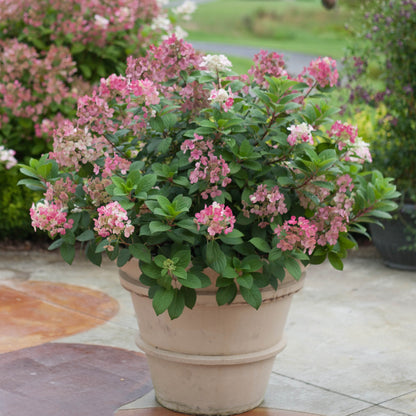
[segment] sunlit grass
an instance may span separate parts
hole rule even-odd
[[[295,1],[285,0],[276,1],[254,0],[218,0],[200,4],[191,21],[183,26],[189,33],[189,40],[252,46],[262,49],[273,49],[285,51],[301,52],[314,55],[329,56],[340,58],[343,54],[347,41],[348,34],[344,27],[350,12],[341,8],[329,11],[323,8],[320,0],[299,0]]]

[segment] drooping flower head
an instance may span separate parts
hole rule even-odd
[[[39,202],[35,205],[34,203],[30,209],[30,214],[32,221],[32,226],[35,230],[38,229],[49,232],[52,238],[57,234],[64,235],[67,229],[72,229],[74,221],[71,219],[67,219],[67,214],[61,204],[46,202]]]

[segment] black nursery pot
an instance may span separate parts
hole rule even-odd
[[[381,221],[384,226],[384,228],[374,224],[370,224],[370,231],[372,238],[374,244],[381,256],[385,265],[396,269],[407,270],[416,270],[416,249],[404,248],[408,245],[415,242],[416,236],[416,209],[415,205],[405,204],[397,214],[394,219]]]

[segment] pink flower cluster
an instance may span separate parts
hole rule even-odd
[[[208,226],[208,233],[212,238],[216,236],[215,235],[223,233],[226,234],[232,232],[236,220],[230,208],[224,204],[220,204],[214,201],[213,204],[209,206],[205,205],[204,209],[198,213],[195,214],[195,221],[199,230],[200,225],[204,225]]]
[[[125,33],[134,29],[137,21],[151,21],[160,11],[157,0],[143,0],[139,2],[135,0],[100,1],[90,0],[67,0],[63,2],[59,0],[38,0],[28,7],[24,0],[17,0],[13,2],[6,1],[1,3],[0,12],[2,19],[12,21],[23,21],[26,26],[25,33],[30,33],[33,28],[37,28],[43,25],[47,15],[53,13],[57,17],[51,20],[50,27],[52,40],[63,39],[70,35],[73,42],[79,42],[86,45],[90,43],[103,47],[111,43],[115,32]]]
[[[75,194],[76,188],[76,184],[69,178],[59,178],[53,185],[47,182],[47,189],[44,195],[46,201],[56,204],[58,207],[60,204],[61,208],[67,207],[69,199]]]
[[[78,169],[81,164],[93,163],[99,158],[103,156],[108,143],[106,139],[102,136],[94,137],[88,129],[76,128],[70,121],[66,121],[57,130],[54,136],[53,150],[50,154],[50,158],[55,159],[60,166]]]
[[[352,209],[353,201],[350,194],[353,190],[354,186],[350,175],[343,175],[336,180],[337,190],[332,196],[326,187],[321,196],[321,203],[325,195],[330,196],[333,200],[327,200],[324,206],[315,208],[315,213],[309,220],[302,217],[297,218],[293,216],[282,225],[275,228],[275,233],[280,240],[276,246],[284,251],[299,248],[311,254],[317,245],[323,246],[336,244],[340,233],[347,231],[347,227]],[[311,204],[304,195],[300,200],[302,206],[306,208],[312,208]],[[304,189],[312,190],[309,185]],[[302,192],[298,192],[299,197]]]
[[[131,223],[126,212],[116,200],[104,206],[99,207],[97,210],[98,214],[98,218],[94,219],[95,228],[94,229],[100,237],[119,236],[123,234],[127,239],[134,231],[134,227]]]
[[[36,230],[38,229],[46,231],[53,237],[57,234],[64,235],[67,229],[72,229],[74,221],[71,219],[67,220],[67,212],[64,211],[62,204],[56,203],[50,203],[46,201],[42,203],[33,204],[30,210],[30,214],[32,221],[32,227]]]
[[[276,227],[274,231],[280,240],[276,246],[283,251],[290,251],[297,247],[302,249],[311,255],[316,245],[317,226],[309,220],[303,217],[297,218],[293,215],[290,220],[285,221],[283,225]]]
[[[336,68],[336,62],[334,59],[327,57],[319,58],[311,62],[309,66],[303,70],[300,76],[311,86],[316,82],[319,86],[323,88],[328,86],[332,87],[337,83],[339,76],[338,72]]]
[[[91,203],[95,206],[99,206],[111,202],[111,197],[104,188],[112,184],[112,180],[109,178],[103,179],[98,176],[93,178],[89,178],[86,183],[83,187],[84,192],[90,197]]]
[[[56,127],[62,116],[58,113],[55,120],[51,119],[50,106],[60,104],[66,100],[75,98],[77,92],[85,91],[85,85],[75,75],[76,65],[72,58],[69,50],[65,47],[52,45],[47,52],[37,52],[36,49],[20,42],[16,39],[11,39],[0,42],[0,102],[1,106],[8,116],[20,117],[32,120],[35,126],[37,136],[41,136],[44,131],[48,133]]]
[[[315,210],[317,206],[315,202],[317,198],[320,203],[324,202],[327,197],[331,194],[331,191],[327,188],[317,185],[312,182],[309,182],[303,186],[299,189],[298,189],[296,193],[299,199],[300,204],[303,208],[311,210]],[[327,181],[324,175],[316,177],[316,181]],[[315,197],[314,201],[307,196],[308,194],[316,196]]]
[[[331,127],[329,131],[327,132],[330,138],[336,139],[339,150],[341,150],[349,144],[354,144],[356,139],[358,135],[357,127],[352,125],[348,123],[342,123],[341,121],[337,120]]]
[[[12,149],[7,149],[2,145],[0,145],[0,165],[4,164],[6,169],[10,169],[17,164],[17,161],[14,156],[16,152]]]
[[[160,85],[165,82],[179,77],[183,71],[189,74],[196,68],[202,68],[202,56],[196,52],[192,46],[182,40],[178,39],[173,35],[157,47],[151,44],[145,57],[135,58],[129,57],[127,61],[126,77],[131,81],[144,79],[148,79],[158,86],[158,90],[162,95],[172,98],[175,92],[179,92],[183,102],[179,103],[184,110],[196,109],[195,110],[202,108],[207,101],[207,93],[198,82],[188,83],[185,87],[174,84],[167,85]]]
[[[225,89],[221,88],[219,89],[215,89],[211,90],[211,93],[209,99],[210,100],[214,103],[218,103],[223,109],[226,113],[233,106],[234,100],[234,96],[230,88],[229,88],[227,92]]]
[[[191,183],[196,183],[201,180],[206,181],[208,185],[201,195],[203,199],[208,199],[209,196],[214,197],[221,195],[222,191],[218,189],[218,185],[225,187],[231,182],[231,178],[227,177],[230,171],[229,167],[221,155],[218,158],[213,152],[213,143],[209,140],[204,140],[204,138],[195,133],[194,135],[194,139],[184,141],[180,149],[185,153],[190,149],[191,153],[189,159],[190,162],[196,161],[195,168],[190,174],[189,178]]]
[[[362,164],[366,161],[371,162],[372,158],[369,148],[369,144],[363,141],[362,138],[358,137],[358,128],[348,123],[342,123],[341,121],[337,120],[331,127],[328,133],[329,137],[335,140],[339,150],[347,149],[345,156],[345,161],[354,161]]]
[[[254,65],[248,70],[248,74],[252,76],[255,82],[267,88],[268,83],[265,79],[265,76],[275,77],[278,78],[284,76],[289,76],[285,68],[285,63],[282,55],[275,52],[270,53],[264,50],[262,50],[257,54],[253,57]]]
[[[366,161],[370,163],[372,162],[372,158],[371,153],[369,149],[369,143],[366,143],[361,137],[357,137],[354,142],[349,148],[349,149],[345,155],[345,160],[359,163],[363,164]]]
[[[258,185],[256,192],[249,196],[250,204],[245,201],[242,202],[243,206],[243,213],[246,217],[250,217],[250,213],[257,215],[261,220],[259,227],[263,228],[274,221],[275,216],[279,214],[283,214],[287,212],[287,207],[284,200],[284,196],[280,191],[278,186],[273,187],[271,191],[268,190],[266,185]]]
[[[304,122],[298,125],[292,125],[287,129],[291,132],[288,137],[287,140],[290,145],[293,146],[299,142],[309,142],[310,144],[314,144],[314,140],[311,132],[314,130],[312,126]]]

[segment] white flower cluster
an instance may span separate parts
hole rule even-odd
[[[183,4],[173,9],[173,12],[178,15],[183,19],[185,20],[189,20],[191,19],[191,15],[195,12],[196,8],[196,4],[192,1],[186,0]]]
[[[229,60],[225,55],[209,55],[209,54],[203,57],[202,66],[205,66],[209,72],[217,73],[218,72],[228,71],[232,68],[232,64]]]
[[[104,17],[97,14],[94,15],[95,23],[96,25],[105,29],[107,28],[109,24],[109,20],[105,18]]]
[[[0,164],[5,164],[6,169],[10,169],[11,168],[15,165],[17,164],[17,160],[14,158],[15,152],[16,151],[7,149],[2,145],[0,145]]]

